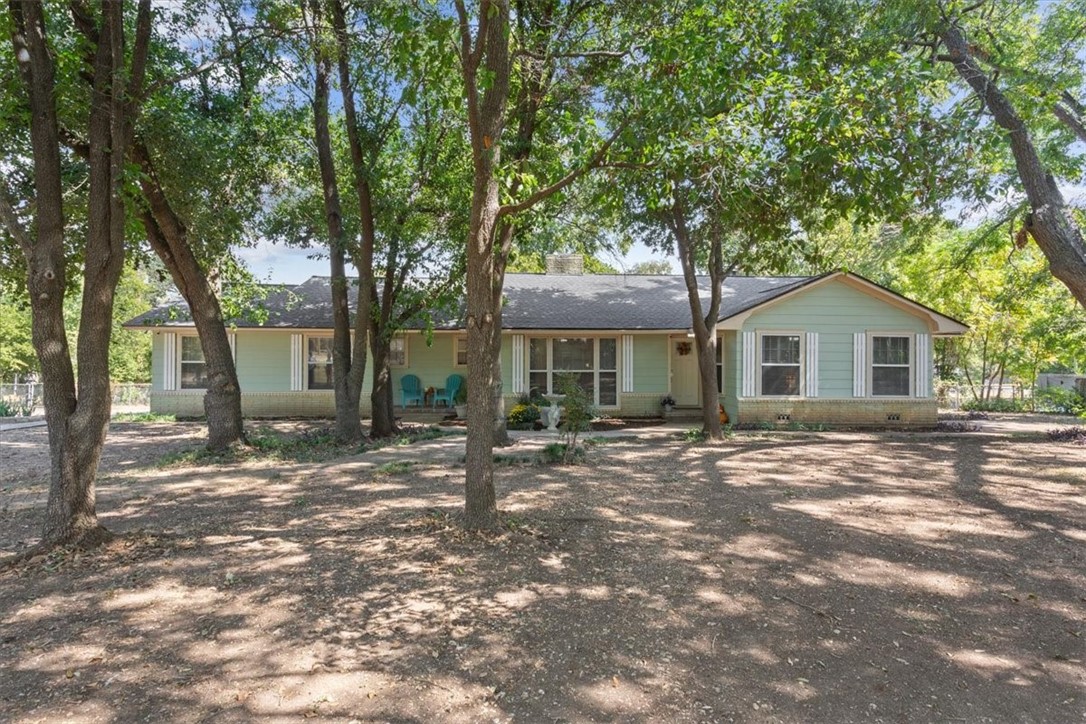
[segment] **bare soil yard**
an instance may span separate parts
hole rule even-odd
[[[497,489],[509,528],[496,536],[465,535],[451,519],[462,504],[462,438],[448,437],[316,462],[255,457],[238,465],[158,462],[198,447],[204,432],[198,423],[125,424],[111,428],[99,491],[100,518],[121,537],[98,552],[59,554],[0,573],[0,719],[7,721],[441,721],[1068,722],[1086,719],[1086,448],[1027,431],[952,434],[844,433],[749,434],[712,447],[645,435],[598,440],[582,465],[567,467],[519,463],[551,438],[531,437],[501,452]],[[0,449],[0,555],[19,551],[36,536],[47,474],[45,429],[5,431]],[[279,423],[281,434],[300,434],[313,423]]]

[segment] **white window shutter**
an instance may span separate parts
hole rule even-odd
[[[232,332],[228,334],[228,341],[231,351],[231,356],[235,363],[237,359],[237,334]]]
[[[622,335],[622,376],[621,391],[624,393],[632,393],[634,389],[633,364],[634,359],[633,354],[633,335]]]
[[[867,336],[865,332],[858,332],[854,334],[854,389],[853,391],[854,397],[862,397],[866,396],[866,343]]]
[[[756,344],[756,336],[755,332],[744,332],[742,336],[743,342],[743,346],[742,357],[743,361],[742,378],[742,397],[754,397],[756,393],[757,365]]]
[[[163,335],[163,390],[170,391],[178,389],[177,378],[177,372],[179,364],[177,338],[177,334],[172,332],[165,332]]]
[[[524,367],[524,335],[512,335],[512,393],[519,394],[525,392],[524,377],[525,372]]]
[[[927,334],[917,334],[915,355],[916,374],[915,395],[919,398],[926,398],[932,395],[932,368],[933,362],[931,350],[931,336]]]
[[[806,332],[806,388],[805,393],[807,397],[818,397],[819,365],[819,335],[815,332]]]
[[[303,389],[304,371],[304,359],[302,337],[301,333],[292,333],[291,338],[290,379],[290,387],[291,391],[299,391]]]

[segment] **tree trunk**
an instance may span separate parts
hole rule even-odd
[[[997,124],[1006,131],[1019,176],[1033,212],[1027,216],[1026,227],[1048,260],[1051,273],[1065,284],[1078,301],[1086,308],[1086,240],[1072,218],[1063,196],[1052,175],[1042,162],[1026,125],[1010,102],[992,79],[980,67],[972,56],[970,46],[959,28],[949,24],[940,34],[959,75],[969,84],[988,109]]]
[[[498,186],[496,180],[486,179],[476,185],[475,196],[484,200],[478,209],[473,209],[472,234],[469,240],[467,259],[467,311],[466,322],[468,341],[466,476],[465,526],[470,529],[489,529],[497,526],[498,520],[493,477],[493,449],[495,441],[496,400],[501,396],[501,379],[495,377],[495,356],[500,350],[500,330],[493,283],[493,242],[498,205]]]
[[[155,168],[148,148],[138,139],[131,151],[132,158],[142,169],[140,184],[147,207],[140,216],[149,244],[167,268],[175,285],[188,304],[204,356],[208,383],[203,402],[209,432],[208,449],[223,450],[236,443],[246,443],[241,404],[241,391],[232,350],[216,292],[192,249],[185,225],[175,213],[155,173]]]
[[[497,397],[501,395],[500,375],[496,380],[494,356],[500,352],[500,301],[502,278],[495,266],[495,241],[500,204],[496,174],[501,154],[500,138],[504,125],[512,65],[509,49],[509,0],[481,0],[479,5],[478,36],[473,43],[467,14],[462,2],[458,0],[457,9],[460,20],[461,56],[471,142],[474,177],[467,248],[467,293],[465,322],[468,340],[468,409],[466,449],[465,526],[469,529],[490,529],[497,526],[498,518],[493,477],[493,454]],[[479,71],[487,75],[486,88],[480,88]]]
[[[348,301],[348,282],[345,269],[346,241],[329,129],[329,77],[331,70],[331,60],[322,43],[320,4],[311,0],[315,62],[315,90],[313,103],[314,133],[323,192],[323,202],[328,233],[328,242],[331,273],[331,291],[333,310],[333,371],[337,438],[342,442],[357,441],[363,436],[359,411],[360,384],[357,390],[351,383],[352,357],[351,322]],[[364,350],[365,340],[359,340],[359,346]]]
[[[350,73],[350,53],[346,20],[342,0],[332,0],[333,25],[337,40],[337,59],[347,132],[352,162],[352,175],[358,200],[361,237],[360,249],[352,256],[358,275],[353,343],[349,358],[350,366],[345,376],[346,393],[354,409],[354,416],[358,417],[359,402],[364,382],[367,351],[367,337],[371,324],[373,297],[373,260],[376,243],[376,227],[372,194],[355,105],[354,88]],[[374,158],[381,148],[369,148]]]
[[[125,148],[135,107],[125,105],[128,92],[139,95],[150,25],[150,2],[140,2],[135,50],[130,76],[133,88],[126,88],[123,11],[121,2],[103,2],[93,50],[91,108],[88,130],[88,203],[83,267],[84,281],[77,356],[80,374],[77,386],[64,328],[63,303],[67,289],[59,130],[55,102],[54,67],[47,41],[47,26],[40,3],[31,0],[11,3],[14,30],[12,38],[19,69],[29,97],[31,143],[34,152],[35,226],[33,238],[22,228],[6,200],[1,205],[5,223],[22,248],[27,262],[32,314],[32,339],[41,364],[50,449],[50,485],[42,537],[42,547],[64,544],[95,545],[111,536],[97,521],[95,479],[110,416],[111,400],[108,361],[108,346],[114,297],[124,262],[124,223],[123,179]]]
[[[670,225],[675,240],[687,290],[698,357],[699,385],[701,392],[703,431],[708,439],[718,440],[723,438],[719,414],[719,392],[716,380],[716,321],[718,317],[723,280],[722,255],[722,239],[716,231],[710,235],[710,303],[707,312],[702,306],[696,273],[694,243],[682,204],[677,199],[672,210]]]
[[[371,336],[371,354],[373,362],[371,401],[371,425],[370,436],[376,438],[393,436],[397,430],[395,423],[393,393],[389,363],[390,345],[384,335],[374,332]]]
[[[495,322],[493,327],[498,331],[492,337],[492,348],[488,350],[492,363],[491,375],[493,380],[492,391],[494,416],[493,421],[493,445],[499,447],[506,447],[512,444],[512,440],[509,435],[504,408],[501,356],[501,331],[502,327],[501,316],[502,309],[500,299],[493,306]]]

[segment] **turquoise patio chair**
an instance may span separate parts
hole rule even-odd
[[[464,382],[464,378],[458,374],[453,374],[448,377],[445,384],[445,387],[437,390],[433,399],[433,407],[436,409],[438,401],[444,401],[447,407],[451,407],[454,405],[456,396]]]
[[[423,405],[424,393],[419,377],[413,374],[408,374],[401,377],[401,406],[406,408],[409,402],[413,401],[420,407]]]

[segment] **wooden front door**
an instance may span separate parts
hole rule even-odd
[[[697,357],[694,339],[685,337],[671,339],[671,393],[679,406],[698,406],[700,402],[700,390]]]

